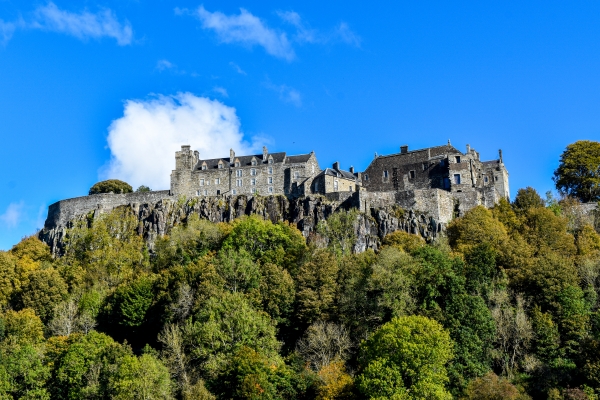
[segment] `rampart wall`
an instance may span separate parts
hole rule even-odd
[[[68,222],[73,220],[80,216],[96,210],[100,210],[100,212],[109,211],[119,206],[134,204],[153,204],[163,199],[172,197],[169,190],[162,191],[140,192],[120,194],[98,194],[68,199],[59,201],[49,206],[47,218],[45,222],[45,229],[52,229],[61,226],[66,226]]]

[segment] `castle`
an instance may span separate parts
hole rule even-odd
[[[509,198],[508,172],[503,162],[501,149],[497,160],[481,161],[479,153],[468,145],[464,153],[455,148],[449,142],[445,145],[409,151],[408,146],[401,146],[398,154],[376,155],[364,173],[355,172],[352,166],[349,171],[342,170],[338,162],[334,163],[331,168],[321,169],[314,152],[297,155],[288,155],[284,152],[270,153],[265,146],[261,154],[237,156],[232,149],[228,158],[201,159],[198,152],[185,145],[175,155],[175,170],[172,171],[170,193],[177,196],[194,196],[281,195],[291,198],[313,195],[324,195],[332,200],[345,201],[351,206],[366,212],[373,206],[378,207],[395,204],[405,209],[410,209],[425,213],[444,223],[478,205],[490,208],[503,197]]]
[[[329,168],[321,169],[314,152],[291,156],[284,152],[269,153],[265,146],[261,154],[237,156],[232,149],[226,158],[204,159],[187,144],[175,153],[175,168],[171,173],[170,190],[116,194],[110,193],[98,194],[59,201],[49,206],[45,226],[38,236],[51,247],[53,254],[59,254],[64,246],[64,238],[73,221],[89,218],[122,206],[130,207],[139,220],[138,232],[146,239],[151,250],[156,237],[167,234],[171,228],[194,213],[213,222],[230,221],[243,215],[257,214],[274,222],[285,220],[295,225],[308,238],[320,222],[339,209],[359,209],[362,213],[355,226],[357,240],[354,251],[360,252],[370,248],[376,250],[382,238],[389,233],[400,230],[420,235],[428,240],[433,240],[452,219],[479,205],[490,208],[501,199],[509,197],[508,173],[503,162],[501,150],[497,160],[481,161],[479,153],[468,145],[464,154],[449,143],[445,145],[409,151],[408,146],[401,146],[398,154],[376,155],[364,172],[355,172],[353,167],[343,171],[337,161]]]

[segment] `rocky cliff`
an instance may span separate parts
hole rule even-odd
[[[117,207],[129,207],[138,218],[139,222],[138,233],[144,237],[151,252],[156,238],[169,233],[172,227],[184,222],[190,214],[196,214],[212,222],[228,222],[245,215],[256,215],[274,222],[287,221],[297,226],[307,239],[318,224],[339,209],[347,209],[352,207],[352,201],[333,201],[322,196],[309,196],[291,200],[283,196],[248,196],[240,195],[227,197],[194,197],[189,199],[164,196],[157,200],[150,198],[145,202],[132,202],[116,201],[99,203],[94,207],[95,202],[86,199],[88,206],[83,208],[78,204],[76,213],[63,204],[61,213],[59,206],[52,205],[45,227],[39,234],[39,238],[51,247],[53,254],[60,255],[64,247],[65,234],[74,221],[94,218]],[[368,249],[377,250],[384,236],[399,229],[419,235],[431,240],[442,230],[441,225],[423,215],[417,216],[411,212],[405,213],[395,206],[380,208],[372,208],[365,212],[358,214],[354,227],[356,237],[355,252],[362,252]]]

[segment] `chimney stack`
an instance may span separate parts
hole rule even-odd
[[[354,167],[352,166],[350,166],[350,170],[349,168],[350,173],[354,174]]]
[[[233,163],[235,158],[235,153],[232,148],[231,150],[230,148],[230,163]]]
[[[266,146],[263,146],[263,161],[266,161],[267,159],[268,151]]]
[[[499,151],[499,159],[500,163],[503,163],[503,156],[501,148]]]
[[[465,153],[469,154],[471,151],[470,145],[468,144],[467,143],[466,148],[467,152]]]
[[[408,145],[403,145],[401,146],[400,147],[400,151],[403,155],[404,154],[408,152]]]
[[[333,163],[333,169],[338,171],[340,170],[340,166],[339,161],[338,163],[337,161]]]

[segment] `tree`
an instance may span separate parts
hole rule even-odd
[[[149,192],[152,191],[148,186],[142,185],[136,189],[136,192],[141,193]]]
[[[138,357],[134,355],[125,355],[119,362],[116,371],[110,378],[110,386],[111,398],[118,400],[166,400],[173,399],[171,384],[168,371],[162,362],[151,354],[145,353]]]
[[[343,326],[328,322],[323,322],[319,321],[309,326],[303,338],[297,342],[297,350],[299,353],[313,370],[318,371],[335,361],[344,361],[348,358],[352,343],[350,339],[348,331]]]
[[[184,335],[187,341],[191,346],[191,355],[203,364],[203,367],[208,374],[214,376],[226,363],[230,356],[243,346],[247,346],[270,358],[276,358],[281,344],[276,340],[276,331],[273,323],[267,314],[253,308],[243,294],[225,292],[219,295],[209,298],[204,305],[187,323],[184,327]]]
[[[341,210],[330,215],[326,221],[321,221],[317,226],[317,232],[328,239],[328,247],[331,248],[334,253],[340,255],[345,255],[349,254],[353,251],[353,247],[356,240],[355,227],[356,221],[359,213],[355,208],[349,211]]]
[[[518,212],[523,212],[528,210],[532,208],[540,208],[545,206],[545,202],[533,187],[528,187],[524,189],[519,189],[516,196],[514,201],[513,206]]]
[[[516,387],[510,383],[507,379],[499,377],[492,372],[490,372],[483,377],[477,378],[470,382],[466,390],[465,400],[525,400],[528,396],[521,395]]]
[[[55,269],[50,267],[45,269],[36,270],[29,274],[29,280],[20,293],[20,303],[23,307],[33,309],[40,318],[45,322],[49,321],[52,317],[56,306],[67,298],[68,294],[68,289],[66,284],[60,275]]]
[[[395,399],[420,399],[424,398],[451,399],[450,393],[446,390],[445,385],[448,381],[446,365],[453,357],[452,344],[449,333],[437,322],[428,318],[420,316],[396,317],[385,324],[372,336],[361,345],[361,350],[359,359],[361,372],[357,379],[357,385],[361,393],[366,397],[372,399],[390,398]]]
[[[482,206],[478,206],[465,213],[462,217],[454,219],[449,225],[447,231],[450,245],[455,249],[463,252],[470,248],[482,243],[486,243],[498,250],[502,250],[506,245],[509,238],[506,229],[501,222],[495,219],[491,211]]]
[[[32,309],[24,309],[17,312],[9,310],[1,317],[4,327],[4,344],[8,343],[23,344],[39,344],[43,339],[43,329],[44,327],[40,319]]]
[[[584,140],[570,144],[562,154],[558,168],[555,170],[553,179],[557,189],[562,194],[575,197],[584,202],[596,201],[600,200],[600,142]]]
[[[113,193],[117,194],[126,193],[132,193],[133,191],[132,187],[127,183],[120,180],[114,179],[109,180],[101,181],[92,186],[89,191],[89,195],[99,194],[104,193]]]
[[[395,231],[385,236],[382,243],[385,246],[393,246],[404,252],[410,253],[419,248],[425,246],[426,242],[421,236],[412,234],[402,231]]]
[[[0,251],[0,308],[5,307],[8,303],[16,289],[20,288],[20,282],[17,273],[16,260],[14,256],[9,252]]]

